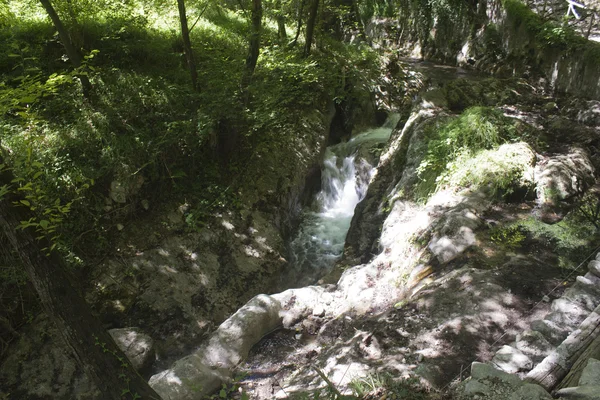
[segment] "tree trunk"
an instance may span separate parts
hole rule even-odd
[[[302,24],[302,17],[304,8],[306,1],[307,0],[301,0],[297,13],[297,27],[295,37],[291,45],[295,45],[297,43],[299,36],[301,32]]]
[[[177,0],[179,13],[184,50],[185,55],[192,82],[192,86],[194,90],[198,90],[197,83],[197,70],[196,65],[193,54],[189,32],[186,13],[185,2],[184,0]]]
[[[310,55],[316,22],[319,4],[319,0],[312,0],[309,16],[307,21],[306,34],[306,38],[304,52],[304,56],[307,57]]]
[[[32,217],[31,212],[19,204],[22,199],[18,191],[14,190],[0,199],[0,223],[2,231],[20,258],[24,268],[38,295],[44,310],[56,325],[62,338],[79,365],[101,393],[101,398],[110,399],[133,399],[136,394],[143,399],[161,399],[148,384],[135,370],[97,318],[93,316],[89,307],[75,285],[62,260],[56,253],[45,255],[41,249],[50,248],[47,238],[34,239],[30,228],[19,229],[20,221],[27,221]],[[12,173],[5,170],[0,176],[0,184],[10,185],[13,179]]]
[[[75,48],[67,31],[55,10],[49,0],[40,0],[40,2],[49,16],[53,24],[57,30],[68,57],[75,68],[80,68],[83,59],[78,50]],[[83,92],[85,97],[89,97],[92,86],[87,76],[83,75],[77,75],[82,84]]]
[[[278,26],[278,37],[283,40],[287,38],[287,35],[285,23],[285,15],[282,8],[281,1],[282,0],[277,0],[275,6],[277,14],[276,18]]]
[[[245,97],[245,101],[247,101],[247,89],[249,85],[257,63],[260,51],[260,42],[262,26],[262,0],[253,0],[253,3],[251,17],[251,24],[252,24],[249,42],[249,49],[246,61],[246,68],[242,80],[242,91]]]

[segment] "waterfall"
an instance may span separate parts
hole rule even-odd
[[[331,146],[326,149],[322,168],[320,192],[316,195],[310,211],[306,211],[297,233],[289,244],[289,270],[282,274],[281,288],[298,287],[312,284],[331,270],[337,259],[342,256],[346,235],[349,229],[356,205],[364,198],[375,168],[359,155],[360,150],[368,150],[388,140],[392,131],[399,121],[399,115],[393,113],[382,127],[368,130],[354,137],[347,142]]]

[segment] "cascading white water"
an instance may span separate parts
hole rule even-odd
[[[382,127],[368,130],[356,136],[347,142],[332,146],[326,149],[322,169],[321,190],[317,195],[311,211],[306,212],[297,234],[289,245],[290,253],[289,257],[290,265],[289,269],[282,277],[282,287],[299,287],[311,284],[327,273],[342,254],[346,235],[350,226],[356,205],[365,197],[373,172],[373,167],[364,160],[357,157],[358,149],[364,146],[370,147],[387,141],[399,119],[399,115],[393,114]]]

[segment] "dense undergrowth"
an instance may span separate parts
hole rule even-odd
[[[200,15],[190,32],[198,69],[199,91],[192,90],[184,58],[175,6],[141,11],[128,4],[107,9],[95,5],[76,16],[60,9],[75,43],[86,57],[82,66],[73,70],[55,31],[40,7],[32,4],[30,8],[0,7],[0,40],[5,44],[0,49],[0,143],[6,168],[11,168],[17,179],[8,190],[19,190],[26,194],[25,206],[36,212],[36,218],[27,222],[40,234],[50,238],[72,266],[89,266],[109,253],[120,221],[140,214],[146,208],[178,198],[190,203],[189,229],[199,229],[213,213],[223,209],[234,209],[253,196],[240,197],[236,188],[259,173],[258,164],[277,179],[283,162],[293,163],[298,139],[288,137],[299,133],[302,116],[318,110],[326,112],[331,103],[351,105],[364,100],[377,74],[377,56],[365,46],[345,44],[322,35],[310,57],[302,57],[302,36],[295,46],[277,36],[277,25],[267,19],[264,25],[260,58],[245,100],[240,85],[245,64],[250,23],[243,9],[229,9],[217,4],[189,9],[191,15]],[[0,295],[4,309],[11,311],[1,317],[9,331],[25,321],[29,306],[20,293],[27,292],[26,279],[10,256],[2,262]],[[93,91],[85,98],[79,77],[85,74],[92,83]],[[110,199],[109,193],[117,188],[124,197]]]
[[[520,136],[518,122],[505,116],[498,109],[477,106],[469,108],[459,115],[430,125],[428,130],[426,155],[419,165],[417,172],[420,180],[415,190],[416,198],[425,199],[435,192],[446,187],[473,187],[488,187],[492,192],[506,194],[511,191],[516,180],[521,180],[524,172],[531,160],[511,147],[502,146],[502,144],[519,141]]]

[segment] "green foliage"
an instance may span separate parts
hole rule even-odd
[[[547,224],[539,220],[532,216],[524,220],[518,221],[502,228],[511,232],[519,232],[519,235],[524,234],[530,239],[539,241],[543,244],[553,249],[553,253],[557,255],[559,259],[559,264],[562,268],[569,269],[576,267],[578,263],[584,260],[597,245],[598,237],[598,232],[590,222],[585,220],[575,211],[568,214],[561,222],[554,224]]]
[[[600,195],[597,189],[593,190],[590,190],[583,195],[581,199],[577,202],[576,211],[577,215],[586,222],[591,223],[595,227],[597,231],[600,231]]]
[[[376,373],[360,379],[354,379],[349,385],[355,395],[359,398],[366,398],[370,395],[385,396],[386,399],[424,400],[434,398],[435,396],[422,387],[418,378],[414,377],[398,379],[387,373]]]
[[[125,400],[126,399],[137,400],[142,398],[138,393],[131,390],[130,383],[130,378],[126,375],[131,373],[135,374],[138,372],[130,371],[132,367],[130,363],[126,358],[119,355],[116,351],[109,348],[106,343],[100,341],[98,337],[94,335],[95,345],[101,347],[102,351],[115,358],[120,364],[121,372],[118,377],[123,381],[123,387],[121,393],[121,399]]]
[[[502,3],[507,12],[508,16],[514,20],[516,24],[523,24],[530,33],[534,34],[540,46],[547,48],[559,49],[574,53],[580,51],[586,51],[586,58],[592,58],[600,54],[600,47],[595,43],[591,42],[577,34],[577,32],[567,25],[565,20],[560,23],[557,21],[547,21],[537,14],[528,6],[520,0],[503,0]]]
[[[535,156],[525,143],[511,145],[506,144],[492,150],[482,150],[475,153],[463,152],[454,160],[448,163],[445,171],[436,180],[438,189],[444,187],[465,188],[463,187],[481,188],[485,187],[494,195],[500,195],[505,196],[513,194],[518,188],[526,191],[534,189],[532,177],[528,175],[528,171],[533,164]]]
[[[491,241],[497,244],[501,245],[505,247],[509,250],[514,250],[521,247],[523,243],[526,238],[526,233],[525,229],[521,226],[517,225],[499,226],[495,227],[490,230],[490,237]]]
[[[459,117],[450,119],[440,126],[432,126],[428,128],[426,153],[417,170],[420,181],[416,189],[417,198],[426,198],[435,191],[445,184],[461,184],[469,179],[478,179],[481,185],[488,180],[489,173],[484,172],[478,173],[476,164],[472,160],[469,165],[464,165],[475,156],[479,154],[479,161],[486,160],[493,161],[493,153],[481,153],[481,151],[495,149],[502,143],[512,139],[514,135],[514,123],[508,118],[503,116],[501,112],[492,108],[482,107],[472,107],[463,112]],[[501,164],[493,166],[494,170],[503,168]]]

